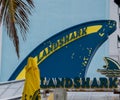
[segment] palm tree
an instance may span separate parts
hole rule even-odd
[[[28,15],[31,15],[31,9],[35,7],[34,6],[33,0],[0,0],[0,24],[2,23],[5,27],[8,35],[13,42],[13,43],[15,47],[18,58],[19,58],[19,35],[17,34],[21,34],[21,35],[24,41],[26,38],[26,32],[28,31],[29,27],[29,20]]]

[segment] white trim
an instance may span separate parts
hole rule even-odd
[[[0,99],[1,100],[21,100],[22,95],[16,95],[18,96],[7,97],[9,98],[4,98]]]

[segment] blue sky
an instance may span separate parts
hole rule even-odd
[[[7,81],[7,80],[21,62],[30,52],[42,42],[48,38],[61,31],[72,26],[85,22],[90,21],[96,20],[107,19],[109,18],[109,0],[34,0],[35,4],[35,9],[33,10],[33,14],[30,18],[30,29],[27,35],[27,40],[25,41],[24,42],[20,36],[20,58],[18,59],[12,42],[9,38],[3,28],[2,37],[2,61],[1,65],[2,67],[0,73],[0,80],[3,81]],[[91,70],[91,69],[95,71],[96,71],[97,68],[102,67],[103,63],[104,64],[103,57],[108,55],[107,53],[108,49],[106,47],[108,46],[107,41],[99,50],[96,54],[91,64],[87,75],[92,77],[92,76],[96,75],[96,73],[92,71]],[[102,63],[98,63],[100,62],[98,61],[103,61]],[[101,56],[97,55],[101,53]],[[98,62],[97,66],[96,63],[94,62]],[[98,74],[97,74],[98,76],[100,75]]]

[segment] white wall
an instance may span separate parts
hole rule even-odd
[[[114,3],[114,0],[110,0],[110,19],[118,21],[117,22],[117,29],[109,38],[109,51],[110,57],[111,57],[116,60],[120,62],[120,51],[119,53],[120,50],[118,50],[118,46],[117,35],[119,35],[120,37],[120,33],[119,22],[118,10],[118,6]]]

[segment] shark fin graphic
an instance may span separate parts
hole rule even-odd
[[[116,22],[112,20],[101,20],[99,21],[94,21],[81,24],[80,24],[64,30],[51,37],[42,43],[31,52],[23,61],[17,68],[15,72],[12,75],[9,80],[15,79],[17,78],[18,79],[24,74],[22,74],[24,71],[24,67],[27,61],[28,56],[37,57],[38,61],[38,65],[41,71],[41,77],[53,78],[56,77],[66,77],[70,78],[79,77],[85,77],[86,74],[90,63],[94,55],[98,49],[108,38],[108,36],[112,34],[116,29]]]
[[[106,57],[104,58],[106,65],[103,66],[104,69],[98,69],[97,71],[104,75],[108,77],[120,77],[120,64],[115,60],[109,57]]]

